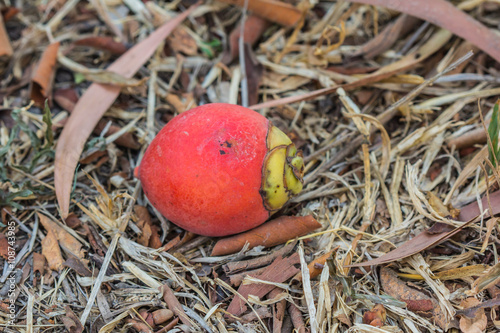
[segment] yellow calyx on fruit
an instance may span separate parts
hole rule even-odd
[[[304,165],[301,152],[297,150],[295,146],[285,133],[275,126],[270,125],[267,138],[267,147],[268,151],[264,160],[262,175],[263,175],[261,193],[265,207],[272,213],[278,210],[293,196],[298,194],[302,190],[303,182]]]

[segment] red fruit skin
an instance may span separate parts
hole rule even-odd
[[[153,206],[172,222],[184,229],[204,236],[224,236],[242,232],[258,226],[267,220],[270,214],[265,208],[260,194],[263,162],[267,151],[266,140],[269,124],[267,119],[255,111],[236,105],[217,103],[200,106],[185,112],[171,120],[154,139],[145,154],[139,168],[139,176],[144,191]]]

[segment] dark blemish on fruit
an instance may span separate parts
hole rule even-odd
[[[228,141],[227,140],[222,143],[220,143],[220,145],[221,147],[230,148],[232,147],[232,144]]]
[[[220,155],[223,155],[227,153],[223,150],[219,150]]]

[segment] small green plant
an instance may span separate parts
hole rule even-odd
[[[500,159],[500,150],[498,146],[498,141],[500,126],[499,111],[499,107],[500,99],[494,106],[491,121],[488,128],[488,135],[492,145],[488,145],[489,157],[491,162],[496,169],[497,163]]]
[[[208,42],[203,41],[199,43],[199,47],[204,54],[211,59],[213,59],[216,55],[216,53],[220,52],[222,49],[222,45],[221,41],[217,39],[214,39]]]
[[[43,186],[34,186],[29,178],[25,178],[21,180],[14,181],[8,173],[8,170],[19,170],[30,175],[36,167],[43,163],[54,160],[54,139],[52,130],[51,111],[46,102],[43,114],[42,119],[46,126],[44,138],[40,139],[36,133],[36,129],[23,119],[22,112],[28,108],[23,108],[15,109],[11,112],[11,116],[15,123],[13,127],[10,131],[8,140],[4,146],[0,147],[0,183],[2,186],[0,189],[0,207],[10,206],[16,209],[22,209],[23,206],[15,201],[16,198],[26,198],[34,194],[39,195],[52,195],[53,191]],[[25,158],[19,163],[14,163],[15,159],[12,157],[15,149],[19,149],[19,144],[20,132],[24,132],[29,138],[31,145],[27,148],[29,151],[25,154]]]

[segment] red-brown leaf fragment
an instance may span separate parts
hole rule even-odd
[[[213,248],[211,255],[217,256],[235,253],[241,250],[248,241],[250,248],[261,245],[269,247],[282,244],[297,237],[300,237],[321,227],[321,224],[309,215],[307,216],[282,216],[276,219],[267,222],[258,227],[243,233],[220,239]]]
[[[57,60],[57,56],[60,44],[58,41],[47,46],[41,57],[33,74],[31,81],[30,98],[35,101],[36,105],[43,106],[46,100],[49,99],[49,106],[51,103],[52,86],[55,74],[55,69]]]

